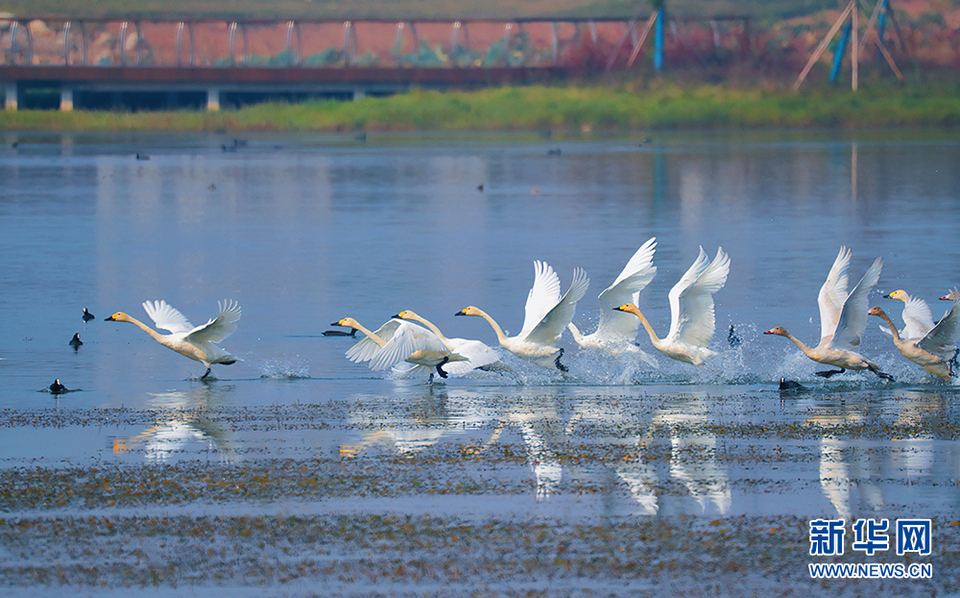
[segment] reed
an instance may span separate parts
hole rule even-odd
[[[886,127],[927,126],[950,127],[960,125],[960,95],[956,85],[903,87],[880,87],[852,92],[835,88],[797,93],[788,90],[692,85],[662,84],[643,87],[619,85],[505,87],[469,92],[414,91],[385,98],[368,97],[355,102],[317,101],[298,104],[271,103],[212,113],[201,111],[143,112],[98,111],[0,111],[0,130],[97,131],[151,130],[156,131],[307,131],[330,132],[371,131],[488,131],[553,129],[557,130],[628,131],[659,129],[732,129],[786,127]]]

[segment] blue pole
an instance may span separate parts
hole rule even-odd
[[[878,19],[877,32],[880,43],[882,46],[884,36],[887,13],[890,9],[889,0],[883,0],[883,8],[882,8]],[[882,58],[882,52],[878,50],[878,58]]]
[[[665,12],[662,8],[658,10],[657,15],[655,35],[655,47],[654,62],[655,70],[658,72],[662,71],[663,63],[663,54],[664,36],[663,25],[665,14]]]
[[[842,34],[840,42],[834,56],[833,64],[830,76],[830,81],[835,82],[839,74],[844,53],[851,34],[852,26],[852,21],[845,26]]]

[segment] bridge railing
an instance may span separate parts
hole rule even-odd
[[[0,22],[0,64],[15,65],[166,66],[346,67],[385,66],[445,67],[574,66],[590,62],[606,63],[611,56],[631,54],[639,40],[642,19],[525,20],[397,21],[372,20],[322,21],[117,20],[81,20],[18,18]],[[747,21],[739,17],[709,19],[714,38],[730,38],[737,44],[748,29]]]

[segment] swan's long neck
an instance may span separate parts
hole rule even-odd
[[[629,310],[636,315],[647,332],[653,345],[659,348],[663,342],[657,335],[648,321],[639,309]]]
[[[494,331],[496,335],[501,346],[508,338],[504,333],[502,329],[494,319],[481,309],[477,308],[478,315],[484,319],[490,324]]]
[[[355,321],[350,325],[355,328],[364,334],[378,345],[378,346],[383,347],[387,344],[385,341],[373,332],[359,324],[359,323]]]
[[[882,314],[877,314],[887,325],[893,337],[895,344],[899,344],[902,340],[898,331],[895,325],[886,313],[880,313]]]
[[[417,316],[407,318],[420,323],[429,329],[435,334],[442,340],[444,341],[448,340],[443,334],[438,327],[431,322],[420,316],[416,315]]]
[[[812,356],[813,349],[804,344],[801,340],[797,338],[790,333],[786,331],[785,332],[784,336],[790,340],[806,355],[815,361],[817,361]],[[823,344],[822,340],[820,344]]]
[[[167,338],[142,322],[131,316],[127,315],[127,321],[135,325],[145,332],[158,342],[166,346],[169,344]]]

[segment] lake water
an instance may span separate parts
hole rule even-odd
[[[885,261],[872,301],[899,319],[900,304],[881,296],[900,287],[928,301],[938,318],[947,304],[936,299],[960,282],[960,139],[955,135],[916,132],[897,134],[661,134],[645,137],[514,135],[412,136],[248,135],[238,145],[230,135],[4,135],[0,158],[0,471],[17,492],[0,509],[18,517],[187,512],[373,513],[396,512],[415,517],[440,514],[471,521],[549,517],[569,522],[671,516],[932,517],[944,528],[960,516],[960,414],[955,387],[936,382],[898,354],[872,317],[862,351],[897,378],[896,384],[853,372],[825,381],[788,340],[761,333],[780,324],[811,345],[819,339],[818,291],[841,245],[852,248],[851,288],[877,255]],[[659,356],[659,367],[615,362],[579,350],[566,333],[566,378],[503,354],[513,373],[479,373],[434,384],[374,372],[343,357],[353,339],[321,335],[335,321],[350,315],[373,330],[399,310],[414,309],[448,334],[497,343],[490,327],[478,318],[453,318],[465,305],[479,305],[513,333],[519,332],[535,259],[552,264],[566,290],[576,266],[585,269],[592,283],[573,320],[591,332],[598,316],[596,299],[642,242],[657,236],[656,274],[639,305],[662,336],[669,326],[668,292],[703,247],[712,257],[721,245],[733,261],[727,285],[715,296],[718,360],[702,370]],[[229,473],[263,464],[268,470],[288,461],[327,473],[372,471],[395,486],[301,495],[282,484],[268,497],[141,502],[133,494],[110,501],[91,490],[84,501],[27,500],[25,472],[116,468],[117,475],[159,467],[186,486],[196,463],[213,463]],[[103,321],[118,310],[149,321],[140,303],[164,298],[196,325],[215,315],[218,299],[237,299],[244,310],[237,332],[221,344],[242,361],[213,368],[214,380],[200,381],[203,366],[169,351],[129,324]],[[782,401],[776,386],[781,376],[803,382],[812,392]],[[54,396],[45,390],[56,379],[77,392]],[[725,343],[730,324],[745,342],[737,349]],[[656,353],[642,332],[637,341],[651,356]],[[441,499],[441,488],[472,487]],[[67,344],[75,332],[84,343],[77,351]],[[415,461],[431,473],[404,469]],[[82,321],[83,306],[97,317]]]

